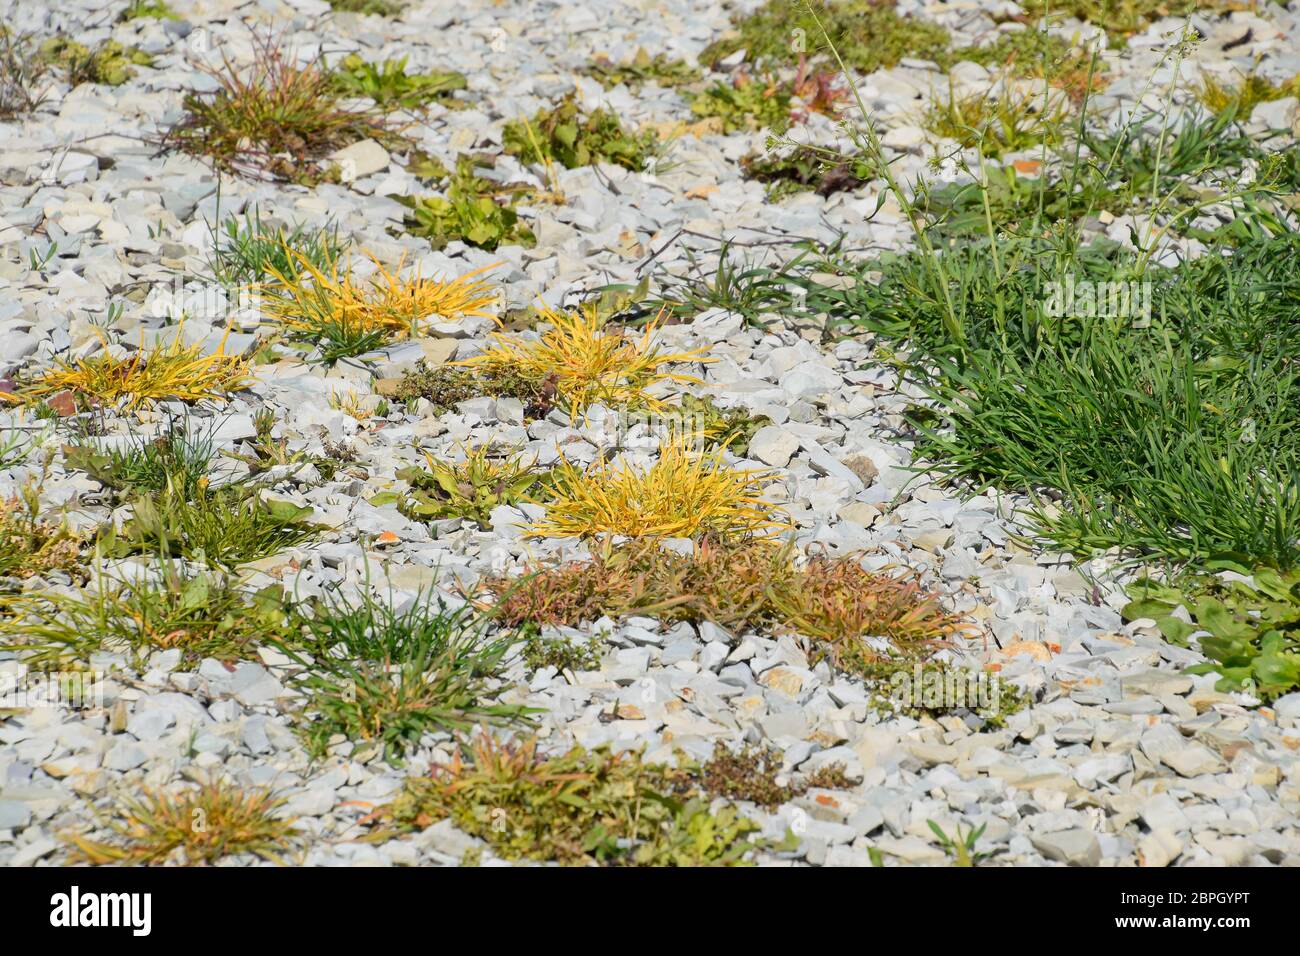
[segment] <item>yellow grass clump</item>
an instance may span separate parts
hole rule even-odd
[[[146,403],[172,399],[190,402],[206,399],[225,400],[229,393],[245,387],[252,382],[248,362],[243,357],[225,353],[225,337],[216,353],[204,354],[201,342],[183,345],[180,327],[171,342],[147,350],[142,346],[129,356],[120,357],[107,350],[73,362],[56,361],[56,365],[10,395],[0,396],[19,401],[39,401],[66,391],[102,404],[111,405],[126,399],[124,411],[131,411]]]
[[[493,343],[483,354],[454,363],[496,374],[509,373],[532,381],[553,383],[556,395],[572,416],[595,404],[659,409],[665,404],[648,391],[663,382],[699,383],[698,377],[664,371],[665,366],[679,362],[707,362],[713,360],[702,357],[703,349],[669,353],[661,351],[656,339],[660,326],[658,321],[649,322],[639,338],[630,338],[624,330],[613,331],[595,306],[557,311],[543,305],[539,307],[540,320],[552,326],[536,341],[497,332],[492,336]]]
[[[1239,75],[1238,81],[1222,83],[1211,74],[1204,74],[1196,91],[1197,98],[1209,109],[1217,114],[1231,108],[1236,110],[1238,118],[1244,120],[1249,118],[1255,107],[1261,103],[1274,101],[1289,96],[1300,96],[1300,73],[1279,83],[1274,83],[1254,71]]]
[[[275,279],[264,288],[271,293],[261,304],[266,315],[287,328],[311,338],[326,336],[333,330],[347,330],[352,334],[379,333],[383,339],[419,335],[430,321],[459,316],[492,316],[483,309],[497,300],[497,293],[485,282],[474,278],[496,266],[481,267],[449,282],[419,276],[401,278],[401,265],[389,272],[373,254],[365,253],[377,267],[377,273],[363,282],[353,279],[350,268],[341,269],[337,258],[322,269],[299,252],[286,246],[286,252],[301,266],[288,277],[273,267],[268,268]]]
[[[627,467],[613,467],[603,459],[583,470],[564,460],[553,472],[555,492],[544,519],[530,530],[532,536],[582,537],[607,534],[631,536],[692,537],[705,534],[715,538],[765,534],[790,526],[775,516],[777,508],[763,498],[761,487],[770,473],[761,470],[729,468],[724,462],[725,447],[697,454],[680,437],[663,447],[654,466],[643,472]]]

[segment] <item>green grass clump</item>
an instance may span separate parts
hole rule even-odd
[[[1243,565],[1294,567],[1300,555],[1300,443],[1295,439],[1300,388],[1294,315],[1300,284],[1295,217],[1276,189],[1292,171],[1288,160],[1266,157],[1262,186],[1228,174],[1212,187],[1185,181],[1258,159],[1258,148],[1228,129],[1233,114],[1198,122],[1175,111],[1171,94],[1152,133],[1150,116],[1132,116],[1115,137],[1095,135],[1080,119],[1081,145],[1058,178],[1042,175],[1036,210],[1017,234],[998,229],[981,188],[986,223],[983,236],[948,243],[925,222],[924,185],[909,190],[894,173],[874,120],[867,112],[845,128],[915,231],[916,252],[863,264],[837,255],[810,268],[860,278],[839,291],[809,282],[807,308],[870,330],[927,394],[910,416],[924,466],[972,490],[993,487],[1023,492],[1031,502],[1022,517],[1045,545],[1080,556],[1106,551],[1132,560],[1203,561],[1229,558]],[[1082,189],[1085,212],[1100,208],[1113,177],[1128,198],[1146,191],[1144,213],[1160,222],[1158,233],[1138,224],[1129,231],[1133,250],[1091,239],[1078,220],[1045,218],[1047,189],[1060,182],[1067,210]],[[1165,261],[1166,239],[1226,212],[1235,216],[1230,228],[1205,228],[1210,252],[1175,267]],[[1186,36],[1170,52],[1177,71],[1190,47]],[[958,166],[982,183],[983,174]]]
[[[1266,702],[1300,689],[1300,571],[1278,572],[1270,568],[1241,569],[1252,573],[1244,580],[1229,580],[1212,575],[1189,574],[1167,585],[1145,577],[1127,590],[1133,599],[1123,610],[1125,619],[1153,618],[1167,640],[1184,647],[1194,638],[1209,662],[1186,669],[1192,673],[1217,673],[1221,678],[1216,687],[1221,691],[1246,691]],[[1188,620],[1174,613],[1179,608],[1185,609]]]
[[[1187,561],[1231,554],[1247,562],[1293,566],[1300,555],[1300,442],[1296,438],[1300,376],[1293,359],[1300,341],[1292,316],[1300,291],[1299,240],[1293,234],[1247,237],[1231,255],[1208,255],[1170,270],[1146,265],[1137,256],[1098,248],[1077,252],[1032,246],[1037,267],[994,269],[988,249],[978,243],[946,253],[944,268],[962,325],[955,337],[947,302],[927,264],[915,256],[880,264],[881,282],[862,282],[848,296],[848,314],[908,351],[908,367],[927,384],[938,413],[917,412],[922,454],[949,478],[1026,491],[1037,501],[1027,517],[1039,534],[1058,549],[1082,555],[1116,548],[1131,555]],[[1149,297],[1139,286],[1127,314],[1113,315],[1110,294],[1098,309],[1079,299],[1075,308],[1064,307],[1061,279],[1067,275],[1091,292],[1097,283],[1152,282]],[[1137,321],[1142,298],[1154,303],[1150,322]],[[999,255],[1010,257],[1016,246],[1004,242]]]
[[[700,80],[702,75],[698,68],[679,60],[675,60],[662,53],[655,54],[652,58],[644,49],[639,48],[632,59],[621,63],[615,63],[605,56],[596,56],[582,72],[596,79],[604,88],[609,89],[622,84],[634,91],[639,90],[645,83],[652,82],[663,88],[674,88],[691,84]]]
[[[895,66],[905,57],[940,61],[948,49],[949,35],[942,27],[918,18],[898,15],[892,0],[813,0],[814,17],[804,0],[770,0],[752,14],[734,19],[735,35],[725,37],[707,46],[698,59],[701,63],[715,68],[720,60],[744,48],[748,62],[793,66],[802,55],[810,57],[827,52],[819,18],[846,66],[867,73]]]
[[[1138,200],[1166,201],[1168,197],[1185,200],[1197,196],[1195,182],[1203,178],[1221,181],[1223,185],[1233,186],[1248,160],[1263,160],[1266,152],[1240,127],[1240,118],[1231,110],[1208,116],[1179,114],[1176,127],[1163,134],[1161,129],[1145,125],[1101,135],[1086,130],[1082,141],[1095,161],[1083,177],[1084,189],[1093,193],[1095,206],[1119,212]]]
[[[954,183],[933,191],[921,183],[914,203],[928,230],[938,239],[985,240],[990,227],[998,234],[1025,237],[1048,222],[1058,230],[1072,231],[1086,216],[1104,211],[1117,215],[1149,209],[1168,219],[1167,229],[1217,244],[1249,237],[1246,233],[1279,234],[1286,228],[1260,202],[1293,191],[1298,169],[1294,149],[1273,152],[1243,133],[1232,111],[1210,116],[1181,116],[1177,128],[1166,132],[1140,124],[1105,135],[1086,129],[1082,138],[1085,160],[1073,163],[1074,146],[1066,142],[1053,150],[1059,163],[1049,163],[1045,176],[1021,176],[1014,167],[986,166],[976,182]],[[1213,236],[1190,225],[1197,212],[1218,202],[1251,209],[1250,215],[1239,215]],[[1243,185],[1243,174],[1251,164],[1257,170],[1253,180]]]
[[[938,239],[971,241],[986,236],[990,221],[999,233],[1020,235],[1031,229],[1041,213],[1044,220],[1073,222],[1087,213],[1092,202],[1092,209],[1123,206],[1123,201],[1095,188],[1092,181],[1085,183],[1084,188],[1073,193],[1067,192],[1069,182],[1051,173],[1045,181],[1020,175],[1013,165],[1002,167],[991,165],[985,168],[985,182],[951,183],[936,190],[924,189],[918,193],[916,206],[931,234]]]
[[[305,668],[293,681],[308,697],[299,727],[310,753],[323,756],[335,734],[381,746],[387,759],[395,762],[426,733],[442,731],[464,732],[477,724],[509,724],[527,718],[526,708],[489,702],[492,682],[501,673],[513,641],[508,634],[488,637],[483,621],[468,607],[446,610],[430,595],[420,595],[403,610],[365,594],[355,600],[334,596],[312,602],[304,616],[304,644],[282,643],[280,649]]]
[[[530,625],[520,629],[523,637],[522,659],[530,672],[553,666],[557,671],[568,671],[598,670],[608,646],[606,641],[598,635],[582,643],[578,643],[562,638],[544,636],[539,628]]]
[[[934,136],[954,140],[963,148],[978,148],[985,157],[998,158],[1005,153],[1023,151],[1046,142],[1052,144],[1059,141],[1063,123],[1068,115],[1060,97],[1050,98],[1044,106],[1042,91],[1016,91],[1000,83],[997,91],[981,90],[959,95],[951,86],[948,95],[932,99],[921,120],[921,126]]]
[[[550,473],[523,462],[514,456],[496,460],[490,458],[486,446],[466,453],[465,460],[457,462],[436,461],[426,454],[428,469],[415,466],[399,470],[395,476],[410,483],[411,491],[402,497],[399,509],[409,517],[428,521],[452,518],[464,518],[486,526],[494,508],[544,500],[550,481]]]
[[[227,575],[187,572],[174,562],[161,561],[152,576],[141,574],[133,581],[112,581],[101,577],[94,588],[70,594],[59,592],[30,592],[4,601],[6,618],[0,634],[22,646],[29,661],[55,666],[72,661],[87,661],[92,654],[105,649],[128,649],[135,660],[143,663],[153,651],[180,649],[182,666],[192,667],[205,657],[233,660],[255,658],[255,649],[273,639],[287,640],[295,633],[294,619],[278,584],[252,594]]]
[[[310,539],[319,529],[307,520],[313,510],[283,501],[262,501],[255,487],[238,484],[213,488],[203,487],[189,500],[174,488],[134,499],[131,517],[120,527],[101,532],[99,543],[105,554],[116,557],[131,554],[154,554],[202,561],[214,567],[229,568],[266,557]]]
[[[45,41],[41,46],[39,55],[51,65],[66,71],[70,85],[75,86],[85,83],[119,86],[135,76],[134,66],[152,66],[153,57],[135,47],[126,47],[116,41],[109,40],[92,49],[76,41],[60,36]]]
[[[450,766],[434,768],[429,776],[410,779],[400,795],[376,815],[382,823],[400,832],[421,829],[440,819],[450,819],[457,828],[486,842],[498,856],[511,860],[552,861],[567,865],[694,866],[745,865],[756,851],[791,849],[791,842],[777,846],[756,836],[759,826],[728,804],[712,813],[697,784],[698,770],[682,761],[679,767],[644,762],[638,754],[576,747],[556,757],[539,754],[536,739],[501,744],[483,734],[470,745],[468,762],[458,755]]]
[[[400,13],[406,5],[405,0],[327,0],[333,12],[352,13],[367,15],[375,15],[383,17],[393,17]]]
[[[215,455],[215,447],[210,434],[191,434],[185,429],[174,425],[156,439],[149,441],[136,441],[126,447],[101,450],[90,444],[67,446],[64,451],[66,467],[83,471],[107,487],[122,494],[161,493],[171,488],[187,499],[194,497],[206,485]]]
[[[1027,0],[1022,5],[1024,12],[1034,17],[1051,16],[1055,18],[1071,17],[1104,28],[1114,40],[1120,41],[1135,33],[1140,32],[1152,23],[1164,17],[1219,13],[1241,8],[1240,0]]]
[[[354,53],[343,59],[332,73],[332,83],[344,96],[367,97],[383,108],[420,109],[432,102],[449,99],[454,91],[466,89],[467,83],[464,75],[454,71],[420,74],[411,74],[406,71],[407,58],[392,59],[379,63],[369,63]]]
[[[662,315],[688,320],[707,309],[720,308],[741,314],[751,326],[763,327],[763,315],[776,312],[793,317],[804,313],[796,297],[807,253],[803,252],[787,263],[772,267],[753,255],[734,255],[730,242],[724,241],[718,251],[717,266],[709,270],[688,254],[691,270],[683,277],[663,276],[657,294],[643,299],[638,306],[625,308],[627,318],[641,319]],[[627,291],[627,286],[610,286],[610,291]]]
[[[570,169],[602,162],[618,165],[633,171],[641,171],[656,152],[658,143],[654,132],[631,133],[625,130],[616,114],[604,108],[582,115],[575,95],[571,94],[553,109],[543,109],[530,119],[524,118],[507,122],[503,132],[504,151],[520,158],[522,162],[547,164],[557,162]]]
[[[148,18],[167,20],[175,20],[180,19],[164,0],[131,0],[118,18],[119,22],[128,22],[135,19]]]
[[[396,197],[411,210],[404,220],[404,227],[410,234],[427,238],[434,249],[441,249],[454,240],[491,251],[503,244],[531,247],[536,241],[531,231],[519,217],[514,203],[527,198],[526,191],[513,187],[505,187],[476,173],[476,162],[471,156],[458,156],[455,172],[445,172],[444,196]]]
[[[368,138],[392,144],[398,139],[377,111],[346,106],[330,71],[318,60],[300,68],[275,36],[256,39],[253,62],[242,68],[224,59],[220,67],[208,69],[218,88],[212,93],[190,93],[184,99],[185,116],[163,134],[162,147],[210,160],[220,172],[310,185],[340,176],[340,171],[327,157],[339,149]]]
[[[213,232],[212,249],[208,256],[208,267],[214,278],[228,289],[255,286],[270,282],[276,274],[293,277],[301,271],[301,257],[317,269],[324,271],[347,252],[349,244],[332,224],[312,226],[299,224],[290,229],[263,220],[259,208],[237,216],[229,216]]]

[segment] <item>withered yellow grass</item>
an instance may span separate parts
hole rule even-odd
[[[498,293],[487,283],[476,278],[500,264],[495,262],[448,281],[426,278],[418,273],[410,278],[401,278],[401,264],[391,272],[371,253],[364,253],[375,265],[377,272],[362,282],[354,279],[348,262],[341,271],[338,257],[330,261],[323,270],[298,251],[284,246],[287,253],[300,267],[289,277],[273,267],[269,269],[275,280],[262,287],[268,294],[262,304],[265,315],[290,329],[311,334],[330,324],[362,331],[378,331],[401,337],[421,334],[434,317],[493,316],[483,309],[497,301]]]
[[[240,356],[225,353],[225,345],[230,329],[223,335],[217,352],[204,354],[202,343],[182,344],[182,322],[169,344],[144,349],[143,336],[140,348],[129,356],[119,357],[107,348],[107,337],[99,330],[105,349],[97,354],[70,362],[56,360],[55,367],[46,371],[14,393],[0,395],[12,401],[38,401],[65,391],[71,391],[110,405],[127,398],[124,411],[132,411],[144,403],[172,399],[184,401],[225,400],[230,392],[236,391],[252,383],[248,361]]]

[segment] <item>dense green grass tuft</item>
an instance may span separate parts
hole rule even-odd
[[[1293,317],[1300,298],[1300,236],[1250,239],[1226,256],[1213,254],[1172,268],[1149,267],[1143,273],[1138,256],[1094,246],[1079,253],[1037,242],[1015,269],[998,276],[983,245],[962,246],[942,257],[966,341],[952,337],[946,302],[918,254],[879,263],[880,283],[864,281],[842,296],[838,309],[902,349],[908,370],[921,379],[937,409],[916,414],[922,453],[946,477],[1029,492],[1036,497],[1031,523],[1054,547],[1083,554],[1112,548],[1179,561],[1217,557],[1291,567],[1300,557],[1300,377],[1295,362],[1300,334]],[[1130,311],[1137,314],[1147,281],[1152,307],[1149,324],[1140,315],[1052,314],[1052,286],[1070,274],[1081,291],[1087,283],[1121,283],[1138,294]]]
[[[309,614],[304,615],[305,647],[285,642],[280,649],[306,667],[296,682],[309,699],[300,730],[311,753],[324,754],[334,734],[379,745],[390,760],[401,760],[403,752],[431,731],[466,731],[478,724],[506,724],[524,719],[526,708],[489,702],[490,683],[503,669],[513,638],[507,634],[486,635],[484,621],[469,608],[446,609],[430,595],[421,595],[404,608],[366,594],[354,599],[333,596],[313,602]]]

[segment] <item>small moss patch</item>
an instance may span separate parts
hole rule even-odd
[[[153,57],[136,47],[126,47],[116,41],[109,40],[92,49],[67,37],[55,37],[44,42],[40,49],[40,56],[53,66],[65,70],[70,84],[74,86],[84,83],[91,83],[118,86],[137,75],[134,66],[153,66]]]

